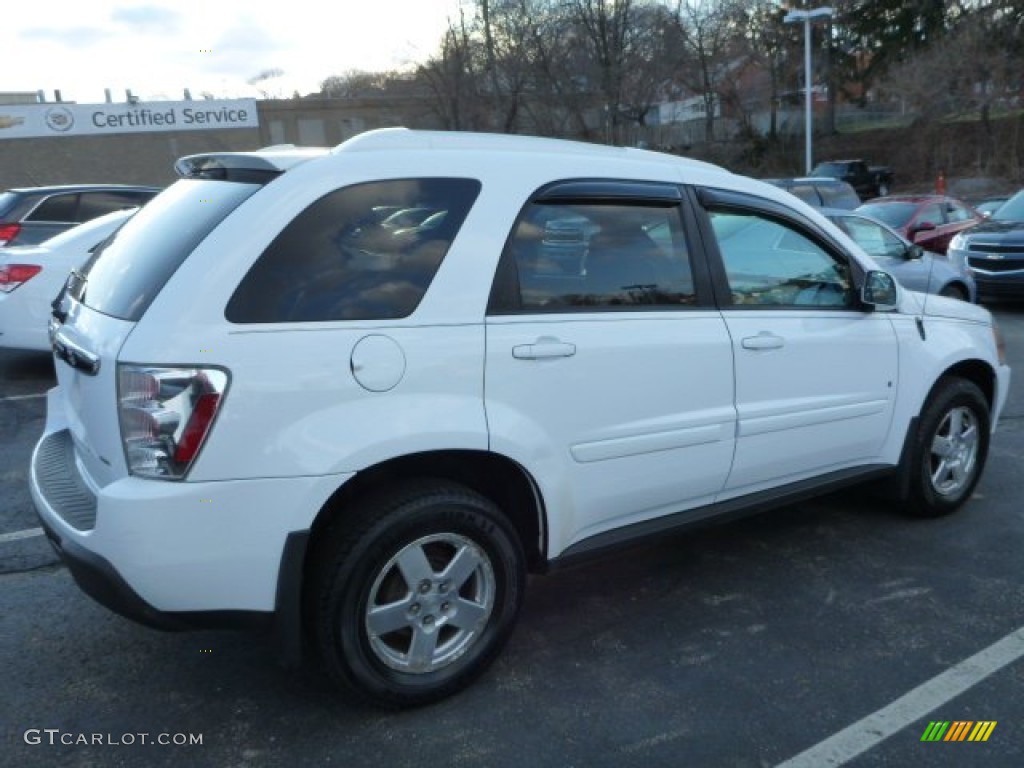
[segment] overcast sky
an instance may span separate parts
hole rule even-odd
[[[204,90],[220,98],[261,95],[246,82],[263,71],[280,69],[285,75],[260,84],[272,96],[290,97],[296,89],[303,94],[316,91],[324,78],[354,69],[373,71],[407,68],[436,52],[448,20],[458,12],[459,0],[150,0],[139,3],[126,0],[5,0],[0,18],[0,47],[4,62],[0,69],[0,92],[45,90],[48,101],[59,88],[64,99],[87,103],[104,101],[104,88],[110,88],[115,101],[124,101],[126,88],[142,99],[180,99],[186,87],[196,99]]]

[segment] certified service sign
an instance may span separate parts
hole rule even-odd
[[[172,102],[81,104],[48,104],[4,106],[0,121],[0,139],[55,136],[92,135],[169,131],[257,128],[259,124],[255,99],[233,99],[229,100],[203,100]]]

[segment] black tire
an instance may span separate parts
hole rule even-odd
[[[952,283],[945,286],[939,291],[939,295],[964,301],[968,301],[968,295],[966,289],[956,283]]]
[[[462,486],[448,482],[424,480],[405,483],[398,489],[365,499],[353,516],[341,516],[326,532],[317,549],[310,604],[313,639],[322,662],[332,680],[378,705],[396,708],[423,705],[444,698],[467,686],[495,659],[512,631],[525,589],[525,558],[516,531],[493,502]]]
[[[970,497],[983,471],[989,446],[990,416],[987,401],[978,387],[970,381],[959,378],[943,378],[938,383],[922,412],[910,454],[909,473],[909,493],[905,509],[910,514],[921,517],[936,517],[953,513]]]

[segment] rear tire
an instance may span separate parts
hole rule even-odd
[[[332,680],[378,705],[396,708],[428,704],[457,692],[481,674],[496,657],[513,629],[525,587],[525,558],[514,528],[491,500],[455,483],[425,480],[406,483],[394,490],[365,499],[353,516],[342,516],[328,529],[318,549],[310,605],[314,641],[322,662]]]
[[[945,378],[940,380],[923,409],[911,449],[909,467],[909,493],[905,509],[909,514],[922,517],[936,517],[953,513],[970,497],[983,471],[989,445],[990,419],[988,404],[980,389],[972,382],[959,378]]]

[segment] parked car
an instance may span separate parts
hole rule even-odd
[[[952,262],[945,256],[927,251],[922,246],[911,243],[885,224],[855,211],[835,210],[823,210],[824,214],[847,234],[885,270],[894,276],[903,285],[912,290],[941,295],[972,302],[976,302],[976,289],[974,279],[966,266]]]
[[[811,170],[812,177],[834,178],[850,184],[862,200],[890,195],[895,177],[892,169],[886,166],[869,166],[865,161],[858,159],[832,160],[819,163]]]
[[[96,247],[127,220],[138,209],[126,209],[107,214],[68,230],[36,246],[16,246],[0,249],[0,347],[42,350],[51,349],[47,331],[51,310],[51,304],[64,285],[71,270],[81,268]]]
[[[818,208],[847,209],[854,209],[860,205],[861,201],[856,192],[847,182],[830,178],[821,178],[806,177],[800,178],[765,179],[765,181],[788,191],[813,207]]]
[[[1002,205],[984,222],[955,236],[949,246],[948,254],[952,262],[966,266],[974,276],[980,297],[1024,298],[1024,190],[1021,190]]]
[[[931,251],[944,254],[954,236],[984,220],[983,216],[970,206],[957,199],[942,195],[927,194],[895,196],[871,201],[858,207],[857,211],[887,224],[909,240]]]
[[[49,393],[46,425],[30,464],[30,488],[43,527],[83,590],[115,610],[155,627],[224,626],[273,627],[289,660],[305,647],[314,649],[330,679],[384,705],[405,706],[434,701],[464,687],[493,661],[513,629],[529,573],[545,570],[715,517],[779,506],[856,482],[889,477],[899,509],[922,517],[952,513],[970,498],[985,464],[990,434],[1005,403],[1010,374],[995,321],[981,306],[906,291],[826,219],[778,188],[696,161],[639,150],[516,136],[389,130],[365,132],[330,152],[286,150],[204,154],[178,161],[179,180],[108,239],[66,284],[51,322],[58,386]],[[447,212],[428,240],[399,237],[373,220],[375,206],[419,205]],[[550,259],[555,230],[586,240],[584,259]]]
[[[10,189],[0,194],[0,247],[38,244],[66,230],[99,216],[118,210],[141,206],[161,191],[158,187],[146,186],[95,184],[84,184]]]

